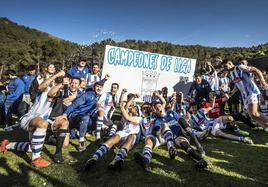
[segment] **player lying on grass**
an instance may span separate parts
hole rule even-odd
[[[179,116],[176,112],[172,111],[165,111],[165,100],[158,95],[161,102],[157,102],[153,104],[152,108],[155,114],[155,119],[153,123],[148,127],[145,126],[142,128],[147,129],[146,134],[145,145],[142,153],[135,152],[134,157],[136,162],[140,165],[147,171],[151,171],[150,164],[153,153],[153,149],[154,149],[162,145],[167,144],[169,152],[170,159],[175,159],[176,154],[176,150],[174,146],[175,141],[175,145],[182,149],[192,157],[196,162],[196,169],[203,169],[207,167],[207,162],[202,158],[201,154],[192,147],[189,142],[185,135],[186,133],[183,134],[183,130],[179,124],[179,123],[183,122],[183,118],[179,118]],[[145,116],[149,116],[148,114]]]
[[[141,119],[140,114],[139,108],[136,106],[130,106],[137,97],[137,95],[132,95],[134,96],[130,99],[129,99],[126,105],[122,102],[120,103],[120,107],[122,114],[123,120],[121,120],[122,126],[122,130],[117,131],[113,136],[100,146],[100,147],[86,163],[85,166],[85,171],[87,171],[91,169],[97,162],[99,158],[100,158],[108,152],[113,146],[120,147],[120,151],[118,152],[109,166],[110,169],[118,169],[118,170],[122,169],[124,161],[123,160],[129,150],[131,150],[137,139],[137,142],[139,138],[137,136],[140,130],[139,124]]]
[[[234,127],[235,123],[234,122],[234,118],[231,116],[221,116],[215,119],[211,119],[206,116],[209,111],[213,109],[215,101],[215,95],[211,106],[204,108],[200,108],[197,112],[196,114],[192,114],[191,116],[187,118],[192,128],[196,130],[195,133],[199,138],[200,133],[205,132],[209,132],[211,131],[212,136],[222,137],[227,139],[239,141],[247,143],[252,144],[253,142],[250,138],[242,136],[238,136],[227,133],[223,131],[228,127],[226,126]]]

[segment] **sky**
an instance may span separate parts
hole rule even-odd
[[[87,44],[100,41],[107,38],[111,38],[117,41],[122,41],[128,39],[159,41],[164,41],[184,45],[201,45],[215,47],[250,47],[268,42],[268,32],[267,15],[268,0],[154,0],[97,0],[93,1],[87,0],[0,0],[0,17],[5,17],[19,24],[40,30],[64,39],[81,44]]]

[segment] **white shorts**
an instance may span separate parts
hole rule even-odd
[[[259,94],[252,94],[247,97],[248,98],[243,99],[244,107],[245,110],[247,110],[249,104],[258,104],[259,102]]]
[[[20,127],[24,130],[28,131],[29,129],[29,125],[32,119],[33,119],[39,116],[42,117],[39,115],[27,115],[23,116],[20,120]]]
[[[140,130],[140,129],[139,125],[127,124],[123,129],[123,130],[118,131],[115,133],[121,137],[119,138],[123,138],[126,137],[131,134],[138,134]]]
[[[212,129],[211,130],[211,134],[214,136],[216,136],[217,131],[226,129],[226,125],[222,122],[222,117],[219,117],[215,119],[213,123]]]
[[[34,114],[28,115],[27,114],[21,118],[20,121],[20,127],[24,130],[28,131],[29,129],[29,125],[32,120],[37,117],[39,117],[43,118],[43,115],[38,114]],[[52,126],[54,122],[54,121],[47,119],[49,120],[45,120],[48,121]]]
[[[149,137],[153,140],[154,144],[154,148],[153,146],[154,149],[165,144],[166,143],[164,139],[165,138],[160,137],[162,136],[157,136],[157,137],[153,135],[149,135],[145,138],[149,138]]]
[[[128,136],[121,138],[119,142],[120,143],[118,143],[114,146],[118,147],[121,147],[127,140]],[[131,145],[134,146],[135,142],[136,144],[137,135],[134,135],[134,139]]]

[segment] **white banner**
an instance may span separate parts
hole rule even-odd
[[[169,95],[176,91],[181,91],[186,93],[189,83],[193,80],[193,76],[195,71],[196,59],[192,59],[188,58],[165,55],[147,52],[112,46],[106,45],[104,61],[102,73],[102,78],[104,78],[105,74],[110,74],[110,79],[105,83],[104,90],[109,91],[112,83],[118,83],[120,86],[120,90],[125,87],[128,91],[128,93],[136,93],[140,94],[142,98],[152,94],[152,92],[156,90],[160,90],[164,87],[168,87]]]

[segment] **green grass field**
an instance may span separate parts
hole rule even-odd
[[[67,148],[64,149],[65,163],[61,165],[54,164],[51,159],[56,147],[49,145],[45,145],[42,155],[53,163],[51,167],[42,169],[34,168],[29,164],[31,154],[19,152],[9,152],[0,155],[0,186],[268,186],[268,134],[263,131],[254,131],[242,125],[241,128],[250,132],[255,144],[251,145],[215,138],[210,136],[203,143],[206,153],[206,158],[211,164],[210,169],[200,172],[195,170],[193,161],[182,151],[178,151],[178,155],[175,160],[169,160],[167,151],[165,147],[155,150],[152,162],[152,173],[147,173],[133,161],[133,155],[134,151],[141,151],[144,143],[140,143],[134,150],[130,152],[125,162],[123,171],[119,172],[112,172],[107,169],[109,163],[115,155],[115,151],[111,151],[99,161],[96,168],[87,173],[82,171],[85,162],[97,148],[92,136],[88,142],[87,152],[78,153],[75,148],[76,141]],[[27,141],[27,133],[19,129],[11,132],[3,132],[1,128],[0,133],[0,140],[7,138],[14,141]]]

